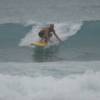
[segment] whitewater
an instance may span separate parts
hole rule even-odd
[[[0,100],[100,100],[100,12],[100,0],[27,0],[0,0]],[[39,39],[38,34],[39,30],[43,27],[47,26],[52,23],[54,23],[56,32],[63,41],[64,42],[60,43],[53,37],[56,41],[50,47],[46,48],[40,48],[30,47],[29,44]]]
[[[60,23],[55,23],[55,27],[56,33],[59,33],[57,34],[61,39],[63,41],[67,39],[71,36],[72,36],[77,33],[77,32],[80,28],[82,24],[83,23],[73,23],[69,22],[71,23],[62,23],[58,24]],[[37,34],[40,32],[38,31],[44,27],[49,26],[49,24],[47,25],[42,24],[41,26],[41,24],[37,24],[36,26],[35,24],[35,28],[34,26],[31,31],[24,37],[24,40],[23,38],[19,45],[20,46],[28,46],[32,43],[37,41],[40,40],[40,39]],[[51,41],[52,41],[54,42],[50,44],[50,43],[47,45],[54,45],[59,44],[59,41],[53,36],[52,35]],[[67,35],[66,33],[67,31]]]
[[[26,99],[33,100],[47,100],[45,99],[52,100],[64,100],[68,99],[72,100],[76,99],[81,100],[89,100],[87,99],[96,100],[94,99],[99,100],[100,96],[100,82],[99,78],[100,76],[100,72],[95,70],[100,70],[99,66],[100,64],[100,62],[63,62],[45,63],[41,64],[37,63],[16,63],[12,62],[14,63],[1,63],[3,67],[0,67],[0,91],[0,99],[3,100],[23,100],[21,99],[28,100]],[[6,71],[4,70],[7,69]],[[8,67],[9,65],[9,69]]]

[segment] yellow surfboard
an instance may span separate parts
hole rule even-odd
[[[39,47],[44,47],[48,45],[48,42],[44,42],[38,41],[39,42],[35,42],[31,43],[31,45]]]

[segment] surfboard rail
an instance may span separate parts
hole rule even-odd
[[[39,41],[31,43],[32,46],[43,47],[47,46],[48,44],[48,42],[44,42]]]

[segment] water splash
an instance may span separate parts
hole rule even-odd
[[[72,23],[56,23],[55,25],[55,29],[57,34],[62,40],[63,41],[67,40],[70,36],[72,36],[76,34],[79,29],[80,31],[81,25],[82,27],[82,22],[78,23],[74,23],[70,22]],[[21,38],[21,43],[20,41],[19,46],[29,46],[30,44],[31,43],[39,40],[40,38],[38,36],[38,32],[39,32],[41,28],[45,26],[44,24],[39,24],[35,26],[33,26],[32,30],[28,33],[26,35],[22,40]],[[59,43],[59,41],[53,36],[51,39],[52,43],[49,43],[49,45],[54,45]]]

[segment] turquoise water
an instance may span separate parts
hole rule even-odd
[[[4,0],[2,1],[0,0],[0,100],[100,100],[100,1],[98,0],[40,0]],[[40,48],[30,47],[29,44],[34,41],[38,39],[38,35],[37,34],[41,27],[47,26],[50,22],[55,24],[55,29],[57,33],[63,42],[57,44],[57,40],[55,43],[56,45],[50,46],[47,48]]]
[[[100,22],[98,21],[91,21],[89,22],[84,22],[80,29],[80,30],[77,31],[76,34],[70,37],[61,44],[57,45],[58,46],[53,46],[49,48],[45,49],[41,48],[32,48],[17,45],[20,43],[20,42],[22,38],[26,36],[26,34],[30,34],[27,32],[29,32],[33,29],[34,31],[34,24],[33,26],[31,25],[26,26],[19,24],[10,23],[6,24],[1,24],[0,27],[0,46],[1,52],[0,50],[0,55],[2,55],[2,57],[0,59],[1,63],[2,61],[4,62],[8,61],[13,62],[11,61],[18,62],[34,62],[57,61],[61,60],[70,61],[96,61],[100,60],[100,45],[99,47],[100,39],[100,30],[99,25],[100,27]]]

